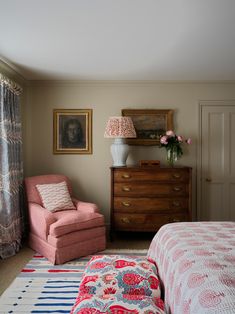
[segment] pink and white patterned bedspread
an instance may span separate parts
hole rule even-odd
[[[164,225],[156,234],[151,243],[148,253],[148,258],[154,260],[157,265],[159,272],[159,276],[163,284],[165,292],[165,304],[167,313],[178,314],[208,314],[235,313],[235,222],[183,222]]]

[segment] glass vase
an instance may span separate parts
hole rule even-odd
[[[167,149],[167,162],[169,166],[174,167],[174,163],[177,162],[178,158],[179,159],[177,147],[175,146],[170,147],[172,148]]]

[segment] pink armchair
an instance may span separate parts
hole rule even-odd
[[[95,204],[80,201],[74,198],[72,200],[77,209],[64,210],[52,212],[44,208],[38,191],[35,185],[44,184],[59,183],[65,181],[67,185],[70,195],[72,195],[72,190],[70,182],[66,176],[60,175],[43,175],[41,176],[29,177],[25,179],[25,184],[28,204],[30,231],[29,236],[29,246],[34,250],[41,254],[54,264],[60,264],[78,257],[85,256],[105,249],[106,245],[104,218]]]

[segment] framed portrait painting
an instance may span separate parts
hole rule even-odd
[[[92,154],[92,109],[53,109],[53,129],[54,133],[53,140],[53,154]]]
[[[128,139],[126,143],[133,145],[159,145],[160,141],[160,137],[168,130],[173,130],[173,110],[166,110],[144,109],[122,109],[122,115],[131,117],[136,131],[137,137],[132,139]]]

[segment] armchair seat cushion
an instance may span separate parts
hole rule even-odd
[[[100,227],[93,228],[91,229],[79,230],[75,232],[70,233],[60,237],[56,237],[49,235],[48,238],[48,243],[55,247],[60,248],[67,247],[65,246],[70,246],[77,243],[86,242],[87,239],[96,239],[101,238],[104,236],[105,232],[105,228],[104,226],[100,226]]]
[[[53,213],[54,216],[56,220],[50,227],[49,231],[49,235],[53,236],[54,237],[60,237],[66,234],[80,230],[95,228],[100,226],[104,226],[104,216],[98,213],[78,211],[79,210],[72,210],[68,211],[61,211]]]

